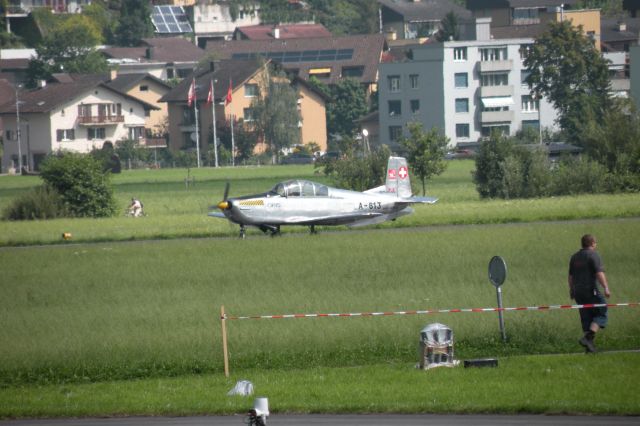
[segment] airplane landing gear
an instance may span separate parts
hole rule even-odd
[[[318,232],[317,231],[315,228],[315,225],[310,225],[310,234],[313,235],[317,235]]]
[[[246,230],[244,225],[240,225],[240,232],[239,236],[241,239],[245,239],[246,235]]]

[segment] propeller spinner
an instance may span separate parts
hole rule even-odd
[[[217,204],[217,208],[221,210],[226,210],[230,208],[231,204],[227,201],[229,192],[230,184],[229,182],[226,182],[223,198],[224,199]]]

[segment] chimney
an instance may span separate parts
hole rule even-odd
[[[111,69],[110,70],[110,80],[114,80],[116,79],[118,74],[117,69],[113,68]]]
[[[273,35],[275,39],[279,39],[280,37],[280,29],[278,28],[274,28],[273,31]]]
[[[145,53],[145,55],[146,59],[150,59],[152,58],[153,48],[151,47],[147,47]]]
[[[627,30],[627,26],[625,22],[618,22],[618,31],[621,32],[626,32]]]
[[[46,87],[47,82],[45,81],[47,80],[41,79],[43,80],[38,80],[37,85],[38,88],[42,88]]]

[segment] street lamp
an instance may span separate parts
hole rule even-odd
[[[363,149],[366,149],[367,154],[368,153],[370,152],[370,148],[368,138],[369,133],[367,129],[365,127],[363,130],[362,128],[363,142]]]

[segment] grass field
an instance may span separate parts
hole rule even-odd
[[[104,241],[95,243],[0,248],[0,416],[232,413],[244,402],[218,397],[199,404],[188,392],[189,383],[214,383],[212,392],[227,392],[233,379],[247,375],[262,378],[284,401],[278,410],[303,412],[588,412],[640,415],[639,404],[628,398],[632,384],[616,386],[611,382],[611,399],[593,408],[581,405],[574,397],[559,398],[562,388],[549,387],[548,401],[512,391],[507,398],[493,403],[458,404],[453,394],[436,403],[415,400],[406,404],[392,398],[375,398],[361,374],[379,383],[396,380],[411,387],[417,374],[411,367],[416,362],[419,331],[426,323],[441,322],[453,328],[456,337],[456,357],[467,358],[497,356],[502,359],[521,360],[520,355],[575,353],[580,332],[577,311],[513,312],[504,314],[509,341],[501,342],[496,314],[480,313],[430,315],[430,316],[228,321],[232,379],[217,379],[223,371],[219,311],[221,305],[232,315],[284,314],[285,313],[397,311],[495,306],[496,293],[487,278],[487,264],[493,255],[504,256],[509,274],[503,288],[505,306],[569,304],[565,274],[569,255],[578,248],[579,238],[586,231],[597,235],[612,291],[611,303],[639,301],[640,197],[636,194],[570,197],[549,200],[478,201],[469,178],[470,162],[452,162],[450,170],[432,185],[429,193],[442,199],[437,205],[419,208],[416,214],[368,231],[286,235],[275,239],[257,235],[248,239],[173,239],[168,241],[109,242],[152,237],[168,239],[176,236],[236,235],[237,229],[206,216],[207,205],[218,198],[227,178],[232,178],[232,194],[264,190],[291,173],[312,177],[312,168],[261,168],[260,170],[196,170],[196,187],[186,190],[179,171],[135,171],[114,178],[118,197],[124,205],[131,194],[142,198],[150,216],[137,220],[122,217],[102,220],[58,220],[28,223],[0,222],[2,245],[58,242],[61,232],[73,232],[75,241]],[[568,373],[538,358],[507,362],[513,369],[537,368],[565,378],[560,383],[584,381],[585,389],[601,380],[598,376],[581,377],[594,363],[610,376],[636,377],[640,362],[637,353],[607,360],[564,354],[559,365],[577,364]],[[638,308],[614,308],[610,310],[610,327],[598,336],[598,345],[605,350],[640,349],[640,322]],[[498,382],[503,373],[464,373],[456,369],[433,373],[442,379],[437,388],[422,389],[446,393],[447,383],[463,392],[474,392],[468,387],[471,374],[487,374]],[[0,178],[0,206],[34,178]],[[175,406],[158,408],[167,385],[180,387],[171,394],[176,396]],[[114,399],[81,402],[82,395],[102,388]],[[360,381],[352,404],[344,404],[345,386]],[[507,375],[514,383],[536,384],[538,379]],[[126,392],[149,392],[148,405]],[[327,399],[311,397],[332,388]],[[70,395],[61,409],[60,396]],[[331,380],[316,380],[317,377],[337,377]],[[464,226],[423,226],[469,224]]]
[[[162,239],[185,237],[238,236],[238,227],[206,216],[209,207],[221,200],[226,181],[231,181],[231,195],[263,192],[281,180],[293,177],[307,178],[327,183],[323,175],[316,174],[312,166],[267,166],[269,167],[204,169],[194,170],[179,169],[127,171],[113,177],[116,196],[123,213],[132,196],[140,197],[148,214],[143,222],[124,216],[105,219],[61,219],[46,221],[14,222],[0,221],[0,246],[9,246],[60,243],[62,233],[71,233],[73,242],[94,242],[98,241]],[[434,179],[428,187],[428,194],[439,198],[437,205],[416,207],[416,213],[393,222],[380,225],[376,228],[390,228],[458,224],[503,223],[600,218],[640,217],[640,194],[609,194],[524,200],[480,200],[471,181],[471,173],[474,164],[472,160],[451,161],[446,173]],[[0,210],[21,191],[40,182],[38,177],[0,177]],[[186,187],[184,180],[187,176],[195,178],[195,186]],[[284,232],[306,231],[306,228],[283,228]]]

